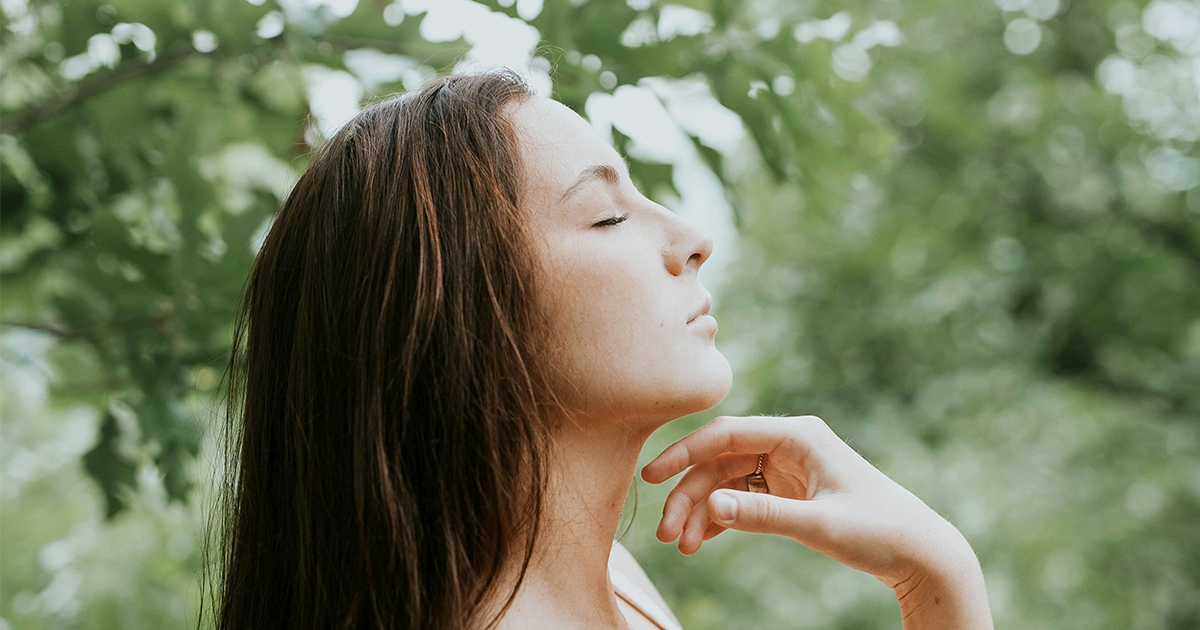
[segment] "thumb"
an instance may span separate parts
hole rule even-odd
[[[749,532],[783,535],[802,542],[816,538],[825,526],[826,515],[822,507],[811,500],[798,500],[761,493],[756,493],[727,489],[711,492],[709,499],[709,513],[714,522],[726,528]]]

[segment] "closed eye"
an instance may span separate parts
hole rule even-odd
[[[627,213],[626,214],[601,221],[595,224],[594,223],[594,227],[606,227],[616,225],[625,221],[631,214]]]

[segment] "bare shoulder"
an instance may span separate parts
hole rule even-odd
[[[614,539],[612,547],[610,561],[614,568],[625,576],[655,601],[670,618],[678,624],[678,620],[635,558],[620,542]]]

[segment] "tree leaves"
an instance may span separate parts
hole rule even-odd
[[[96,445],[83,456],[84,468],[100,485],[104,493],[106,508],[106,517],[110,519],[114,517],[127,507],[125,493],[133,491],[136,487],[136,475],[137,467],[135,463],[126,459],[115,446],[119,436],[119,431],[116,419],[111,412],[104,416]]]

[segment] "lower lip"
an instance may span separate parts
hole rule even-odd
[[[717,321],[712,315],[702,315],[688,322],[688,326],[697,326],[699,327],[717,329],[718,327]]]

